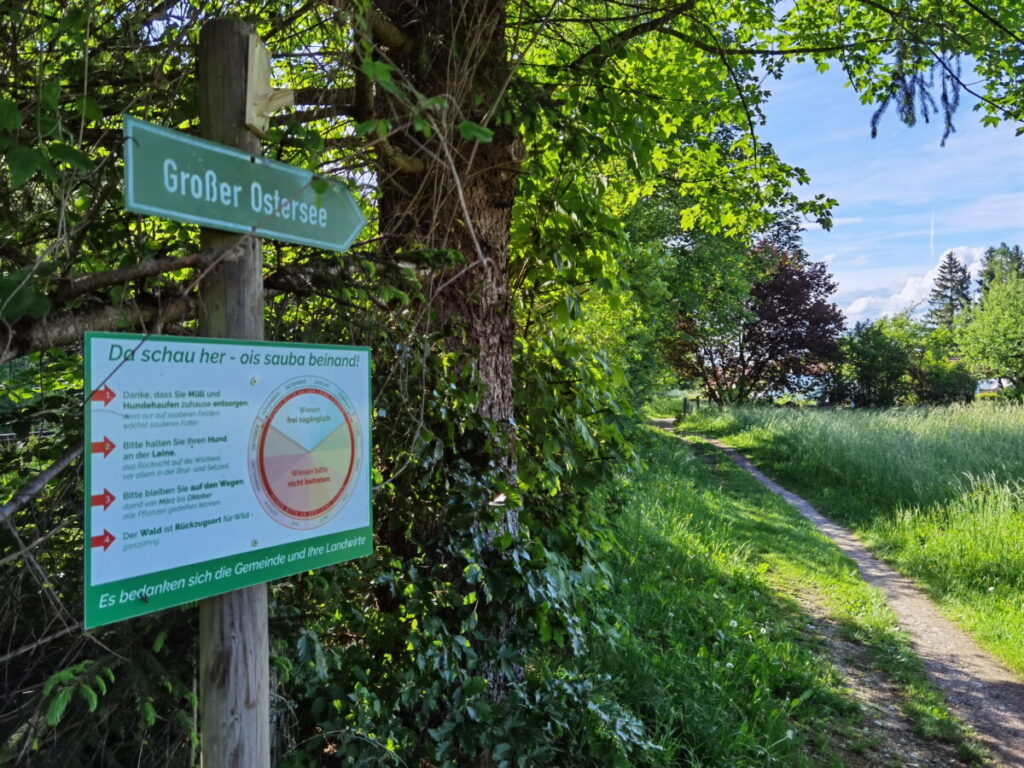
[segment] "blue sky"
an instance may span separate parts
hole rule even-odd
[[[844,87],[845,77],[836,69],[820,75],[809,65],[790,66],[782,80],[765,83],[772,95],[765,109],[769,121],[760,133],[786,162],[807,169],[812,183],[798,190],[802,197],[822,193],[839,200],[831,232],[812,227],[804,232],[805,248],[814,260],[825,260],[840,285],[834,298],[852,322],[900,311],[927,299],[941,255],[952,248],[967,266],[976,265],[986,247],[1004,242],[1024,245],[1024,137],[1014,137],[1015,125],[984,128],[966,93],[954,121],[957,131],[941,146],[942,116],[908,129],[897,118],[893,108],[883,117],[876,140],[870,137],[871,106],[860,105],[856,92]]]

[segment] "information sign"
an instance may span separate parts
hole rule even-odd
[[[85,356],[85,438],[87,445],[85,475],[85,627],[90,628],[372,553],[369,352],[368,348],[87,332]]]
[[[346,251],[367,222],[347,187],[306,170],[125,116],[125,207],[131,211],[227,231],[275,239],[339,251]]]

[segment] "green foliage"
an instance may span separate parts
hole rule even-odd
[[[910,361],[908,351],[895,340],[886,335],[877,323],[863,322],[857,324],[851,333],[842,340],[842,371],[837,381],[831,381],[823,399],[829,403],[851,402],[854,406],[875,407],[893,406],[909,392],[907,377]]]
[[[983,297],[993,283],[1024,273],[1024,252],[1019,245],[1008,246],[1005,242],[996,247],[989,247],[984,254],[978,282],[978,293]]]
[[[1020,323],[1024,312],[1024,277],[1013,275],[1004,280],[993,283],[961,329],[959,340],[967,359],[974,370],[984,374],[1010,377],[1018,387],[1024,377],[1024,324]]]
[[[930,329],[925,323],[912,319],[907,312],[892,317],[858,324],[843,340],[841,362],[830,371],[822,396],[824,403],[884,407],[900,404],[944,405],[956,403],[968,403],[973,400],[977,382],[961,361],[953,332],[945,327]]]
[[[727,402],[744,402],[806,391],[823,366],[834,358],[838,351],[837,338],[843,327],[842,312],[828,299],[836,287],[824,264],[809,261],[803,251],[781,252],[763,240],[751,253],[750,261],[761,263],[767,273],[753,285],[738,307],[743,311],[739,318],[716,327],[705,322],[701,316],[681,310],[672,335],[667,343],[671,360],[681,379],[699,382],[711,399],[720,404]]]
[[[35,274],[26,270],[19,270],[6,275],[0,275],[0,319],[10,323],[16,322],[24,317],[39,318],[45,317],[52,307],[52,303],[45,293],[43,287],[36,278],[41,272],[52,271],[52,267],[47,270],[34,270]]]
[[[463,120],[459,126],[459,130],[462,137],[468,141],[476,141],[486,143],[492,141],[494,132],[490,129],[468,120]]]
[[[790,207],[827,224],[831,200],[800,200],[790,188],[809,179],[757,140],[764,66],[775,76],[787,58],[755,51],[811,48],[838,56],[868,100],[886,103],[909,76],[972,53],[985,80],[992,119],[1022,100],[1000,29],[971,15],[956,27],[925,0],[908,3],[895,27],[886,11],[866,7],[834,19],[820,4],[798,4],[776,19],[773,3],[656,4],[657,28],[599,2],[584,22],[575,6],[556,3],[544,16],[526,4],[472,3],[452,22],[443,3],[413,0],[401,18],[387,19],[401,34],[430,30],[410,46],[382,41],[367,12],[388,4],[233,5],[276,53],[273,79],[306,99],[294,111],[276,115],[264,148],[274,159],[338,176],[356,189],[371,225],[353,251],[339,256],[271,242],[264,243],[267,338],[373,346],[375,557],[275,584],[271,628],[279,690],[275,702],[275,753],[282,764],[315,765],[331,752],[353,763],[464,764],[488,754],[496,764],[563,764],[566,753],[613,765],[649,752],[648,734],[613,684],[583,665],[589,647],[614,632],[608,617],[580,597],[610,588],[606,559],[616,544],[607,515],[589,498],[612,464],[633,460],[624,420],[661,373],[650,351],[674,301],[704,301],[709,286],[740,298],[752,276],[744,253],[752,235],[769,227],[776,211]],[[124,113],[191,133],[196,130],[196,43],[201,25],[224,10],[215,4],[56,4],[29,0],[0,17],[0,154],[0,321],[3,370],[0,481],[6,500],[81,440],[80,328],[153,329],[187,335],[196,333],[195,312],[164,316],[170,306],[194,307],[206,270],[155,268],[200,249],[197,229],[123,211],[121,117]],[[81,600],[81,479],[75,464],[0,528],[3,583],[0,635],[11,652],[0,697],[2,754],[24,764],[196,764],[195,611],[187,608],[104,628],[88,637],[52,628],[74,626]],[[465,342],[482,329],[453,323],[442,309],[465,308],[490,292],[499,298],[499,347],[515,355],[497,384],[510,408],[500,421],[484,418],[486,353]],[[649,202],[693,247],[673,275],[671,244],[623,219]],[[498,222],[473,248],[454,248],[448,235],[477,226],[466,211],[482,208]],[[415,79],[438,61],[465,79]],[[116,671],[103,692],[91,669]],[[508,194],[479,185],[480,168]],[[420,211],[403,196],[425,190]],[[150,274],[118,278],[128,266]]]

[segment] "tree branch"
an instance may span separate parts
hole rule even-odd
[[[986,19],[990,24],[1003,32],[1012,39],[1019,43],[1024,44],[1024,37],[1017,34],[984,9],[979,7],[969,0],[963,0],[965,4],[979,15]]]
[[[313,87],[295,89],[294,94],[294,101],[295,105],[326,107],[331,107],[340,110],[342,114],[347,114],[346,110],[351,110],[355,99],[355,89],[345,88],[326,89]]]
[[[568,69],[577,69],[590,60],[597,57],[601,54],[598,66],[611,55],[613,55],[632,39],[658,29],[668,22],[693,9],[696,0],[689,0],[655,18],[621,31],[607,39],[595,45],[576,59],[569,65]]]
[[[218,261],[229,262],[235,259],[242,250],[236,246],[228,249],[207,249],[183,257],[155,259],[119,269],[77,277],[58,288],[51,298],[57,303],[65,303],[94,290],[142,278],[192,267],[205,268]]]
[[[9,501],[0,507],[0,524],[23,507],[43,490],[46,485],[66,470],[74,460],[83,454],[84,443],[80,441],[49,467],[38,475],[28,483]]]
[[[60,630],[44,637],[39,640],[10,652],[0,657],[0,665],[22,654],[36,649],[47,643],[57,639],[78,630],[82,629],[82,625],[78,622],[66,626]]]
[[[674,37],[707,53],[718,56],[746,55],[784,56],[822,53],[823,54],[838,53],[860,45],[887,42],[892,38],[875,38],[865,41],[841,45],[797,47],[780,49],[750,48],[741,47],[737,48],[714,45],[670,27],[661,27],[656,31]]]
[[[370,9],[366,16],[375,41],[387,47],[394,55],[409,56],[415,53],[416,48],[415,41],[408,37],[392,22],[376,9]]]
[[[191,296],[179,296],[163,303],[150,305],[128,304],[116,307],[110,306],[86,312],[78,313],[69,311],[43,318],[20,328],[0,354],[0,363],[53,347],[63,347],[78,342],[86,330],[117,330],[127,325],[136,327],[162,324],[190,317],[195,313],[196,303]]]

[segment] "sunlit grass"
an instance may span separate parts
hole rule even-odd
[[[793,490],[806,496],[826,514],[856,529],[877,552],[927,588],[945,610],[1016,671],[1024,675],[1024,491],[1019,483],[1024,474],[1024,409],[1017,407],[987,408],[956,407],[869,412],[838,410],[733,409],[692,416],[683,423],[684,429],[722,436]]]
[[[960,731],[928,684],[879,594],[860,580],[852,563],[797,513],[726,461],[712,468],[677,439],[655,433],[642,447],[649,468],[627,479],[625,489],[599,494],[596,502],[620,505],[621,556],[616,566],[616,586],[599,601],[617,615],[618,642],[591,649],[593,670],[614,680],[619,698],[645,722],[658,749],[648,755],[652,765],[727,766],[731,765],[840,766],[845,738],[860,717],[857,707],[841,693],[843,687],[796,597],[813,594],[820,611],[844,634],[868,646],[878,666],[886,668],[905,695],[902,703],[925,735],[961,743]]]

